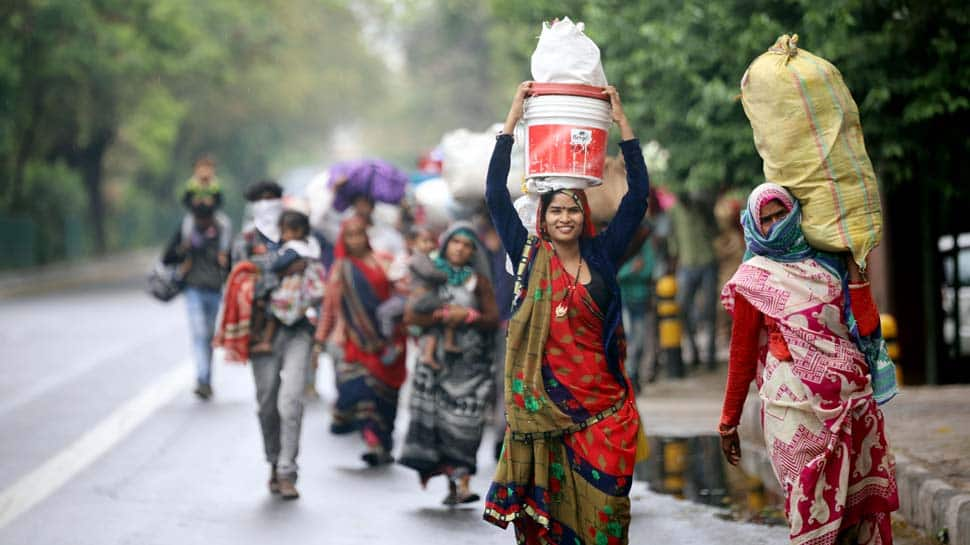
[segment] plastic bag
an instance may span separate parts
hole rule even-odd
[[[573,83],[601,87],[605,87],[607,82],[601,62],[600,51],[596,44],[584,34],[584,23],[575,24],[566,17],[553,24],[543,23],[543,28],[536,48],[531,59],[531,69],[534,81],[546,83]]]
[[[549,177],[547,178],[536,178],[527,180],[525,185],[527,193],[543,193],[555,191],[561,189],[581,189],[583,190],[603,184],[601,180],[596,181],[583,178],[561,177]]]
[[[513,202],[513,206],[517,212],[520,221],[530,235],[536,236],[537,215],[540,203],[540,198],[538,194],[533,193],[529,193],[520,197]]]
[[[752,62],[741,81],[742,103],[753,130],[755,145],[764,162],[765,178],[790,190],[801,203],[803,216],[802,229],[809,243],[817,248],[834,252],[850,250],[859,266],[864,268],[866,255],[880,242],[882,223],[881,206],[876,178],[865,147],[857,106],[836,67],[827,61],[797,47],[798,36],[782,35],[770,49]]]
[[[444,230],[453,219],[451,212],[457,204],[451,194],[447,182],[440,178],[434,178],[422,182],[415,188],[415,200],[418,206],[423,210],[425,223],[431,230]]]
[[[442,177],[448,185],[452,198],[461,203],[469,203],[477,205],[485,196],[485,182],[490,159],[495,145],[495,136],[502,125],[494,125],[483,132],[474,132],[467,129],[458,129],[444,135],[439,146],[442,157]],[[512,149],[510,169],[507,180],[507,186],[513,198],[523,193],[521,187],[524,176],[524,153],[520,139],[516,139]]]
[[[442,153],[442,177],[448,185],[452,197],[459,201],[481,200],[484,195],[484,183],[491,154],[495,140],[494,134],[490,135],[485,133],[473,132],[467,129],[459,129],[448,133],[443,136],[440,146]]]
[[[537,224],[537,216],[540,203],[540,194],[533,192],[529,192],[521,196],[513,201],[513,206],[517,213],[519,220],[526,229],[530,237],[537,236],[536,228]],[[515,276],[516,272],[515,268],[507,254],[505,255],[505,270],[511,275]]]

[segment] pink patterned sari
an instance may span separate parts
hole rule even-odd
[[[883,416],[874,400],[865,358],[850,338],[842,313],[842,285],[839,279],[812,259],[787,264],[756,255],[743,264],[722,291],[722,303],[732,313],[736,296],[742,296],[766,316],[776,319],[791,353],[792,361],[780,361],[768,351],[764,334],[760,354],[758,381],[765,441],[775,473],[786,494],[786,511],[790,525],[791,543],[818,545],[836,544],[840,532],[858,531],[857,543],[869,545],[891,545],[890,512],[899,508],[893,463],[884,434]]]

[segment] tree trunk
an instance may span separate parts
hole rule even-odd
[[[95,135],[87,146],[78,153],[78,164],[86,191],[88,199],[88,209],[94,233],[95,250],[97,254],[104,254],[107,249],[105,223],[107,211],[104,200],[102,183],[104,156],[114,136],[114,131],[109,129],[102,129]]]
[[[36,135],[36,130],[42,111],[42,93],[35,89],[32,95],[30,113],[28,117],[27,125],[22,132],[17,148],[11,185],[9,204],[12,210],[18,209],[23,205],[25,171],[26,165],[34,150],[34,143]]]
[[[34,146],[41,117],[46,90],[41,86],[39,77],[31,67],[43,66],[45,59],[45,52],[32,32],[13,38],[24,40],[23,48],[19,60],[19,65],[23,79],[22,84],[15,90],[22,107],[26,102],[27,108],[19,108],[15,115],[15,127],[18,132],[8,205],[11,210],[19,210],[24,203],[24,186],[26,165],[35,152]],[[33,13],[22,14],[32,27],[33,21]],[[12,8],[11,12],[18,8]]]

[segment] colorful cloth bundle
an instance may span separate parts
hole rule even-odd
[[[227,280],[223,302],[212,343],[213,348],[223,348],[225,352],[224,360],[233,363],[245,363],[249,358],[250,331],[252,315],[255,286],[259,272],[257,266],[249,261],[242,261],[233,268]]]

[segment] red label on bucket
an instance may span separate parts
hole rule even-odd
[[[607,136],[607,131],[599,128],[567,125],[534,125],[528,127],[528,157],[527,176],[580,176],[601,179],[603,174]]]

